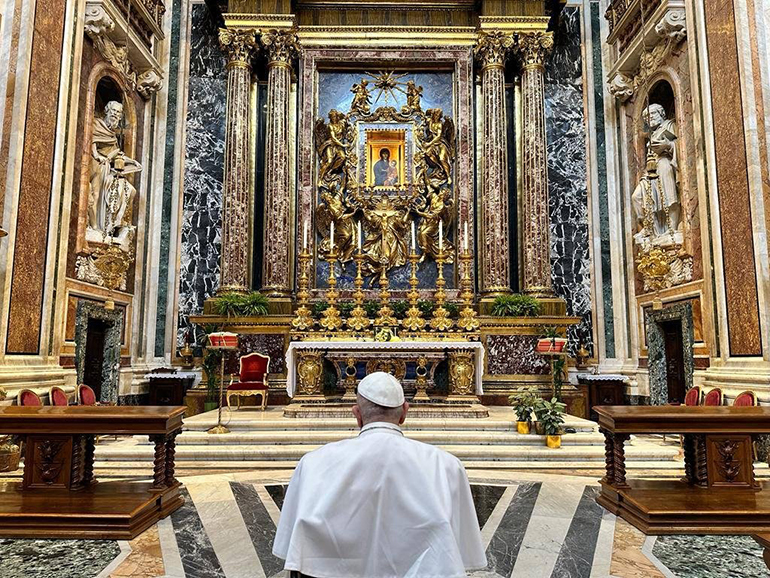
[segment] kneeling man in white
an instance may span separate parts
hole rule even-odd
[[[390,374],[379,372],[366,376],[359,384],[354,412],[361,430],[357,438],[330,443],[304,456],[300,461],[291,480],[283,506],[273,549],[275,555],[286,560],[285,569],[314,578],[464,578],[467,570],[483,568],[487,563],[466,471],[457,458],[433,446],[405,438],[399,426],[404,422],[409,405],[405,402],[402,385]]]

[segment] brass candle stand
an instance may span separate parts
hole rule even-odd
[[[410,308],[406,311],[406,316],[401,323],[404,328],[412,332],[418,332],[424,329],[427,322],[422,316],[418,305],[419,293],[417,289],[418,284],[417,273],[419,255],[415,252],[414,247],[408,257],[411,264],[411,276],[409,281],[410,289],[406,296],[410,304]]]
[[[381,271],[379,280],[380,292],[380,301],[381,305],[378,311],[378,315],[374,322],[375,326],[382,327],[393,327],[398,325],[398,321],[395,317],[392,309],[389,305],[390,297],[389,282],[386,271],[387,265],[387,260],[381,261]]]
[[[476,311],[473,306],[474,293],[472,289],[473,285],[471,274],[471,270],[473,258],[472,253],[467,249],[459,254],[459,258],[461,270],[461,289],[460,298],[462,299],[464,306],[459,315],[457,326],[466,332],[472,333],[477,331],[480,326]]]
[[[362,289],[364,284],[362,273],[362,268],[365,255],[359,251],[354,257],[356,264],[357,273],[354,282],[355,290],[352,296],[354,300],[355,306],[347,320],[347,326],[351,331],[359,332],[369,328],[372,322],[369,318],[363,306],[364,298],[364,293]]]
[[[446,299],[445,287],[446,283],[443,274],[443,267],[447,256],[445,251],[441,248],[436,256],[437,272],[436,289],[434,294],[434,298],[437,305],[433,312],[432,318],[430,322],[430,327],[436,331],[449,331],[453,326],[453,321],[449,318],[449,314],[447,310],[444,306]]]
[[[319,323],[321,327],[329,331],[339,331],[344,323],[340,316],[340,312],[336,305],[339,294],[336,288],[337,283],[336,276],[336,268],[337,254],[333,245],[327,257],[330,267],[328,278],[328,288],[326,292],[326,298],[329,305],[324,311]]]
[[[292,325],[293,329],[300,331],[312,330],[315,324],[310,310],[307,306],[310,298],[308,273],[307,269],[311,259],[310,253],[306,249],[298,254],[300,276],[298,282],[297,301],[298,305]]]

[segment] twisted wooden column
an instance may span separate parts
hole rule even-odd
[[[614,441],[613,434],[606,429],[600,428],[600,432],[605,436],[605,464],[606,472],[603,480],[610,485],[614,484],[615,475],[614,454]]]
[[[624,445],[631,437],[627,434],[613,434],[613,459],[614,481],[612,485],[616,488],[620,489],[624,488],[628,488],[626,481],[625,452]]]
[[[290,136],[289,132],[290,98],[292,62],[299,52],[299,46],[296,34],[292,31],[280,31],[272,30],[261,34],[261,41],[268,53],[267,122],[265,161],[265,214],[263,248],[263,291],[275,296],[285,296],[291,293],[291,272],[293,268],[291,257],[291,221],[293,193],[290,189]]]
[[[167,487],[170,487],[177,483],[175,476],[175,439],[179,432],[179,431],[167,435],[165,439],[165,483]]]
[[[523,130],[523,194],[524,292],[538,296],[547,297],[553,295],[550,258],[549,207],[544,91],[544,59],[553,46],[553,34],[541,32],[519,33],[516,50],[522,60]]]
[[[152,488],[155,490],[165,489],[167,487],[166,482],[166,435],[152,435],[148,437],[153,444],[154,442],[154,457],[153,480]]]
[[[482,85],[483,123],[481,182],[481,233],[481,266],[480,289],[483,294],[510,293],[510,259],[509,232],[507,132],[505,101],[505,61],[513,42],[512,35],[499,31],[481,32],[474,54],[481,65]]]
[[[249,108],[251,79],[251,59],[257,46],[255,32],[223,29],[219,33],[220,45],[227,55],[227,98],[224,177],[222,212],[220,292],[248,290],[249,221],[250,207],[250,172],[249,154],[250,120]]]

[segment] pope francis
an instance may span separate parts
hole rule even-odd
[[[329,444],[304,456],[300,461],[289,484],[273,547],[274,555],[286,560],[285,567],[292,575],[319,578],[464,578],[467,570],[483,568],[487,563],[466,472],[457,458],[432,446],[405,438],[399,426],[404,422],[408,408],[401,384],[390,374],[379,372],[366,376],[359,384],[353,412],[361,429],[357,438]]]

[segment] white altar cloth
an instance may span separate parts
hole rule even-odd
[[[473,351],[475,359],[475,388],[477,396],[483,394],[482,383],[485,351],[483,346],[480,342],[447,340],[441,341],[372,341],[353,340],[349,341],[298,341],[290,343],[285,356],[287,371],[286,389],[289,396],[293,398],[296,391],[296,365],[295,358],[298,351],[305,350],[334,351],[347,351],[364,350],[370,352],[397,352],[445,350],[454,351]]]

